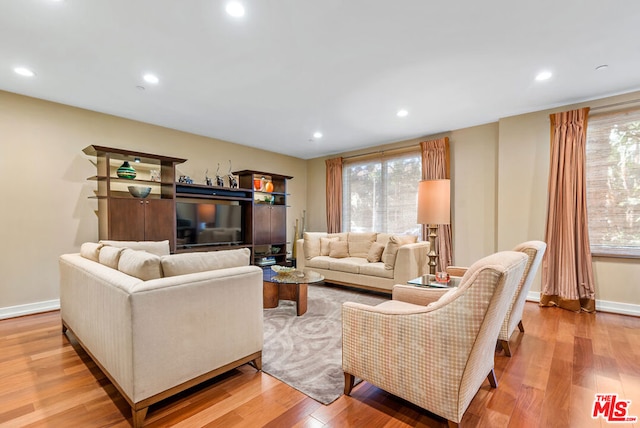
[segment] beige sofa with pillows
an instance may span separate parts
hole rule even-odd
[[[131,405],[134,427],[142,426],[149,405],[248,362],[260,370],[263,341],[262,269],[249,265],[250,251],[246,249],[201,253],[169,254],[169,242],[128,242],[102,241],[82,244],[80,254],[68,254],[60,256],[60,300],[63,331],[70,330],[82,346]]]
[[[416,236],[408,235],[397,235],[386,233],[357,233],[351,232],[332,234],[317,232],[305,232],[302,239],[296,242],[296,267],[300,270],[317,272],[324,276],[326,282],[352,286],[391,293],[394,284],[405,284],[409,280],[428,273],[428,261],[429,243],[425,241],[418,242]]]

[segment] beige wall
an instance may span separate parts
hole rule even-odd
[[[293,225],[297,214],[306,208],[306,161],[295,158],[98,113],[0,91],[0,170],[3,178],[0,184],[0,193],[3,199],[0,215],[3,248],[0,260],[0,309],[58,299],[58,255],[78,251],[82,242],[97,240],[97,201],[88,199],[96,184],[85,179],[97,173],[89,158],[81,152],[84,147],[93,144],[190,159],[179,167],[180,173],[189,175],[199,183],[203,183],[206,168],[213,177],[219,161],[223,173],[228,172],[228,160],[232,161],[234,170],[253,169],[293,176],[288,189],[291,194],[288,215],[288,234],[293,237]]]

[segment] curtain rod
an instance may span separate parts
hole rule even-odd
[[[599,106],[591,108],[590,111],[596,111],[598,110],[621,106],[631,104],[640,103],[640,99],[634,99],[632,100],[624,101],[607,105]]]
[[[368,156],[376,154],[385,155],[383,154],[402,150],[411,148],[415,148],[419,149],[420,147],[420,143],[416,143],[418,144],[414,144],[395,148],[387,149],[389,150],[381,150],[364,153],[355,155],[347,156],[342,156],[342,159],[348,159],[360,157]]]

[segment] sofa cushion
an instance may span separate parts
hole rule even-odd
[[[306,267],[320,269],[329,269],[329,264],[332,259],[328,256],[318,256],[310,260],[305,263]]]
[[[339,240],[339,237],[335,236],[336,237],[321,237],[320,240],[320,255],[323,256],[329,256],[330,250],[330,242]]]
[[[165,277],[169,277],[212,270],[235,267],[248,266],[250,259],[250,250],[246,248],[241,249],[203,252],[186,253],[162,256],[161,261],[163,272]]]
[[[170,254],[170,248],[168,240],[160,241],[125,241],[103,240],[98,241],[106,246],[109,246],[123,248],[130,248],[134,250],[142,250],[159,256],[168,255]]]
[[[327,234],[323,232],[304,232],[303,237],[303,248],[306,260],[309,260],[314,257],[320,256],[321,252],[320,237],[327,237]]]
[[[377,277],[388,278],[394,278],[394,270],[386,269],[384,263],[380,262],[372,263],[368,263],[360,266],[360,274],[364,275],[368,275]]]
[[[365,260],[367,259],[356,257],[345,257],[347,258],[335,259],[329,261],[329,269],[333,271],[337,271],[357,274],[360,273],[360,267],[369,263]]]
[[[335,233],[327,234],[326,236],[330,238],[337,237],[338,237],[340,241],[347,241],[348,233],[344,232],[340,232],[342,233]]]
[[[385,269],[394,269],[397,253],[399,248],[403,245],[417,242],[417,237],[413,235],[394,235],[389,238],[389,242],[388,242],[382,255],[382,260],[385,264]]]
[[[372,243],[375,241],[377,233],[349,233],[347,239],[349,246],[348,250],[351,257],[359,257],[366,258]]]
[[[377,242],[373,242],[367,254],[366,258],[368,262],[373,263],[380,262],[382,257],[383,252],[386,246],[382,244]]]
[[[160,256],[144,251],[126,248],[121,252],[118,263],[118,270],[129,275],[140,279],[144,281],[161,278],[163,277]]]
[[[376,242],[380,243],[386,246],[386,245],[388,242],[390,237],[394,235],[391,233],[378,233],[376,238]]]
[[[348,249],[348,241],[331,241],[329,245],[330,251],[329,256],[333,258],[344,258],[349,256]]]
[[[80,252],[81,256],[90,260],[97,262],[99,262],[99,250],[102,248],[103,244],[99,243],[88,242],[81,245]]]
[[[118,264],[120,256],[122,252],[125,248],[116,247],[112,246],[105,245],[100,249],[99,256],[99,263],[106,266],[116,270],[118,269]]]

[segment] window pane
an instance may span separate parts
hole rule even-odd
[[[587,134],[587,204],[589,223],[589,232],[592,254],[640,256],[640,110],[635,110],[594,116],[589,118]]]
[[[417,209],[417,189],[421,176],[421,158],[419,153],[410,153],[399,156],[346,164],[343,168],[343,222],[345,231],[362,232],[368,231],[373,232],[407,233],[419,235],[420,227],[417,223],[416,215]]]

